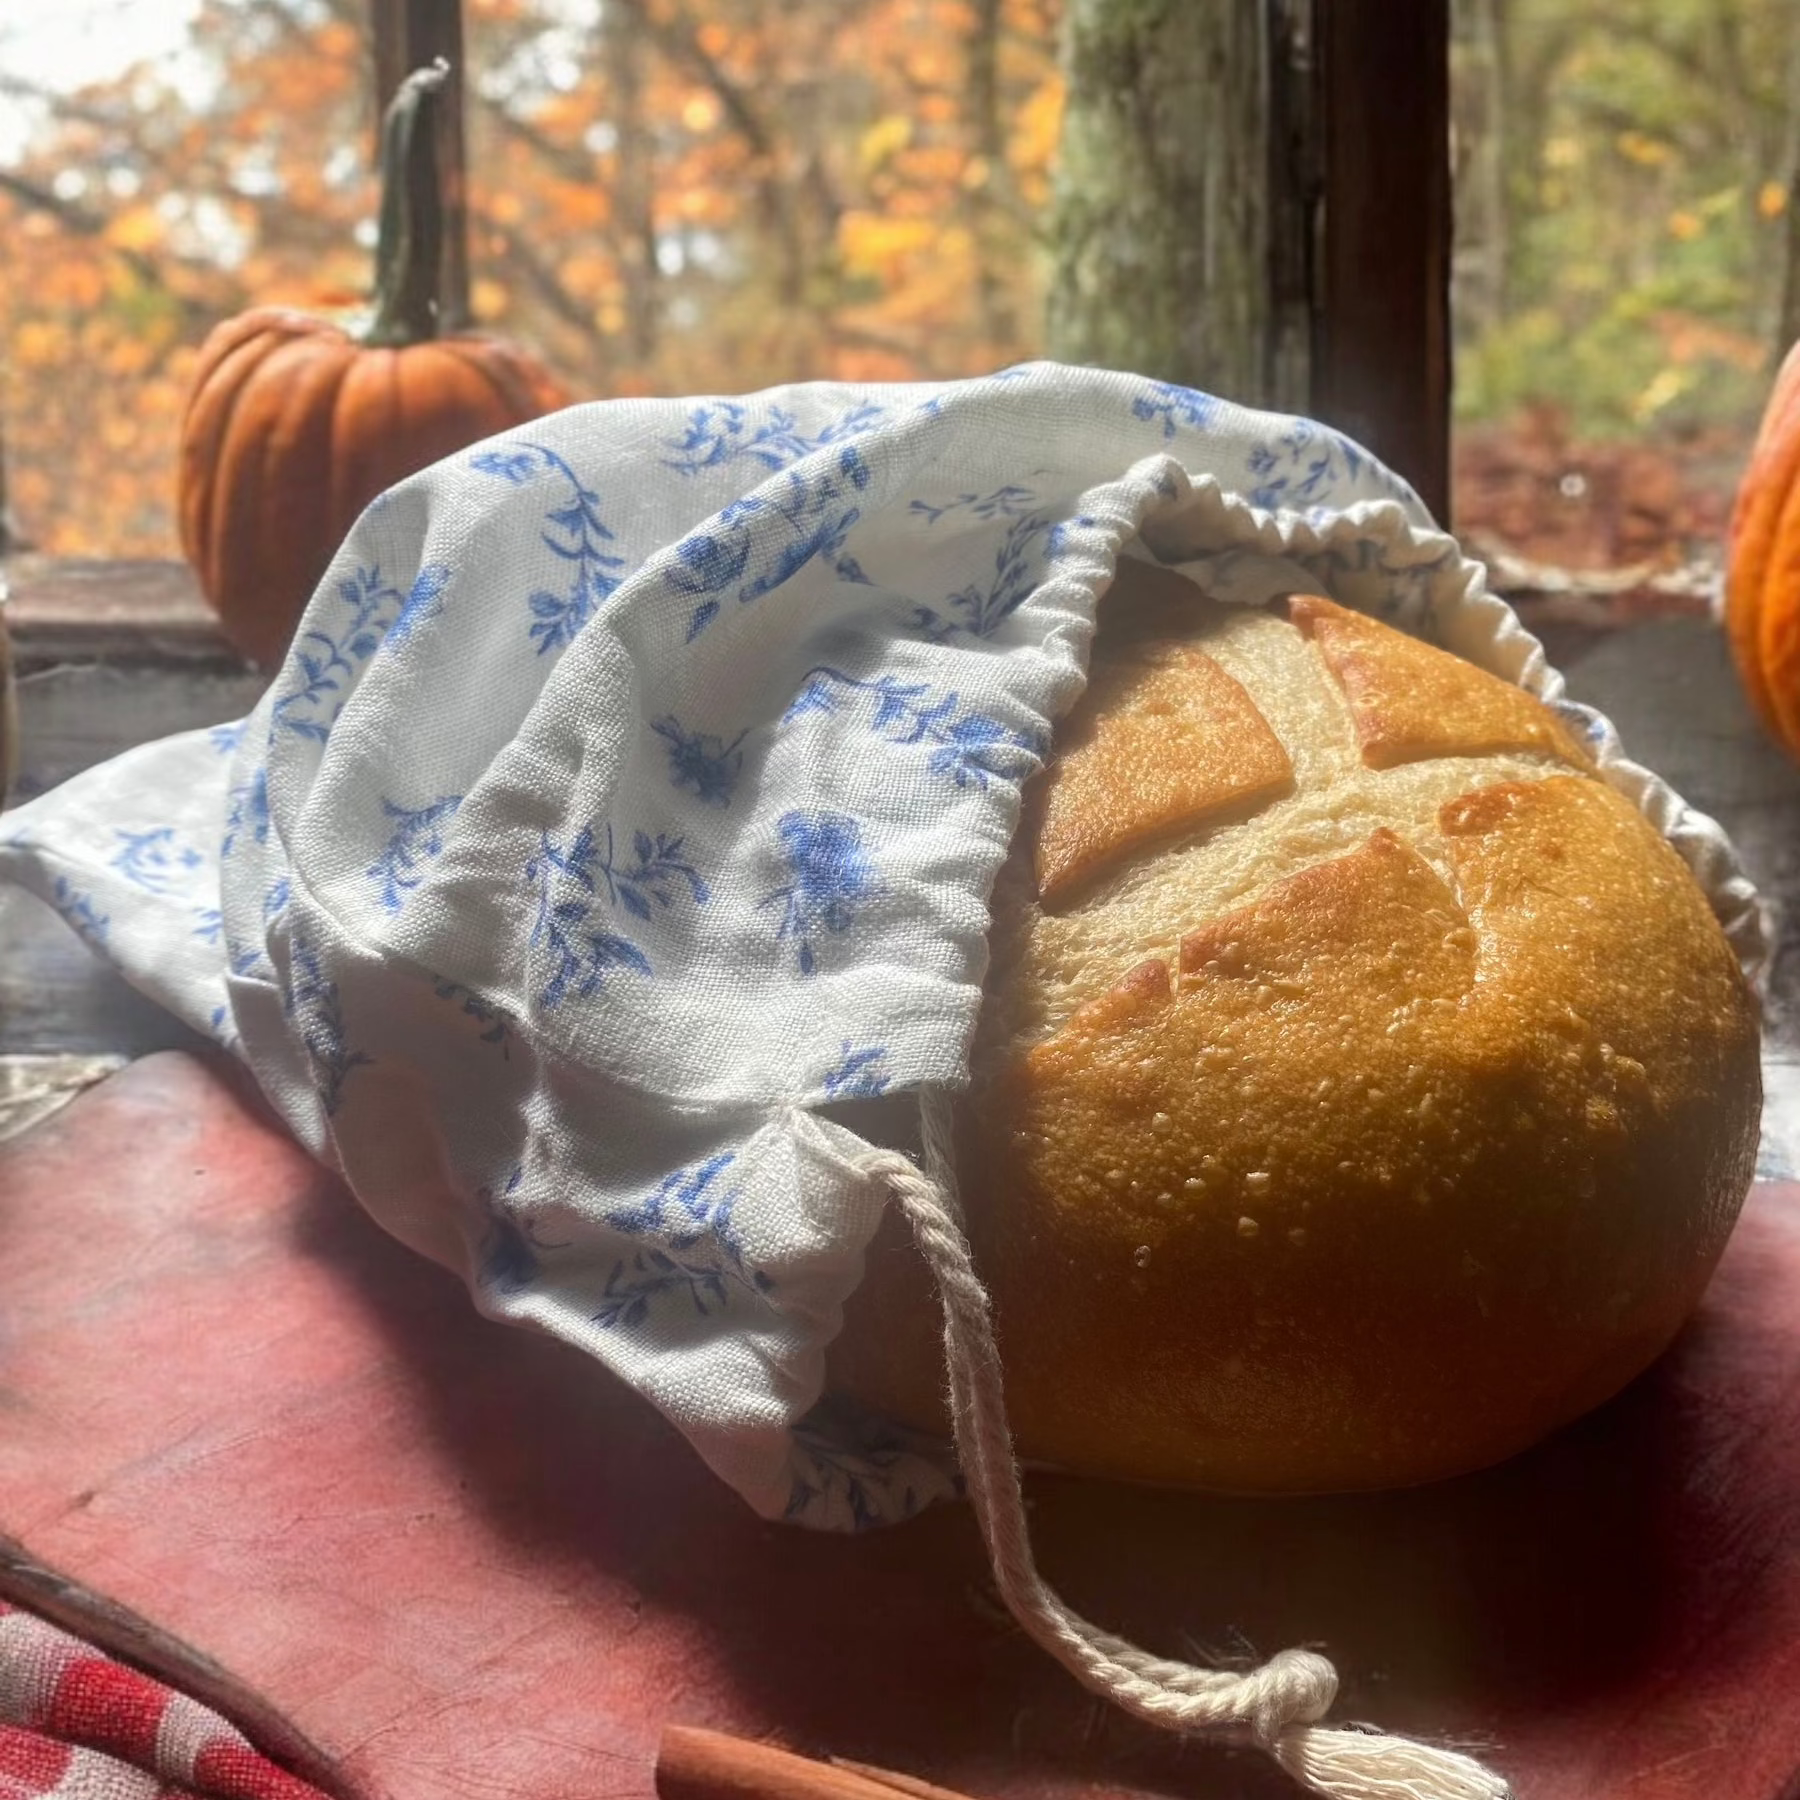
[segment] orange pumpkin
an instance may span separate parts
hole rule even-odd
[[[344,535],[370,501],[397,481],[472,443],[565,405],[571,397],[537,359],[500,339],[470,334],[439,336],[436,292],[443,223],[432,130],[435,100],[449,71],[440,63],[403,81],[384,121],[381,210],[373,323],[358,337],[331,320],[287,308],[259,308],[220,324],[203,346],[180,437],[178,507],[182,546],[230,641],[261,664],[279,662],[308,599]]]
[[[1798,343],[1787,357],[1777,377],[1735,505],[1730,532],[1726,596],[1726,626],[1731,649],[1744,686],[1763,720],[1791,752],[1800,757],[1800,347]]]

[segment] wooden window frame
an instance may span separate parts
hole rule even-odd
[[[1450,528],[1451,286],[1452,227],[1448,0],[1313,0],[1314,82],[1320,187],[1310,360],[1311,407],[1316,416],[1348,432],[1410,481],[1435,518]]]

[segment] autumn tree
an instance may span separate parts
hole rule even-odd
[[[587,14],[559,0],[466,0],[471,287],[475,322],[536,342],[578,394],[733,391],[785,380],[947,377],[981,372],[1039,351],[1043,279],[1037,232],[1059,120],[1054,0],[619,0]],[[13,256],[0,301],[11,510],[39,547],[66,553],[169,553],[172,451],[193,353],[211,324],[250,303],[350,307],[365,295],[372,236],[373,55],[364,0],[203,0],[181,58],[69,93],[9,91],[35,124],[24,156],[0,170],[0,222]]]
[[[1586,431],[1619,434],[1753,419],[1766,383],[1770,348],[1792,340],[1796,327],[1782,312],[1800,154],[1800,9],[1787,0],[1455,0],[1453,69],[1458,89],[1458,408],[1468,417],[1500,415],[1534,402],[1556,404]]]

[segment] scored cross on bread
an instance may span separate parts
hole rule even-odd
[[[995,895],[991,961],[970,1093],[959,1111],[959,1167],[971,1240],[994,1299],[1014,1425],[1023,1455],[1062,1466],[1222,1489],[1288,1491],[1408,1484],[1497,1461],[1612,1394],[1660,1352],[1698,1299],[1751,1179],[1760,1095],[1753,1000],[1706,900],[1678,855],[1597,772],[1583,744],[1535,697],[1447,653],[1315,596],[1262,612],[1216,605],[1175,575],[1128,562],[1103,606],[1088,690],[1061,727]],[[913,1424],[941,1419],[934,1301],[903,1235],[884,1228],[832,1359],[833,1384]]]

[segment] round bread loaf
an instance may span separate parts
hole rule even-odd
[[[1755,1006],[1739,967],[1690,872],[1550,711],[1518,688],[1360,614],[1305,596],[1265,612],[1214,605],[1174,574],[1128,562],[1102,608],[1087,692],[1063,724],[995,894],[991,963],[970,1091],[959,1108],[959,1174],[973,1253],[992,1294],[1019,1454],[1067,1469],[1242,1492],[1327,1491],[1419,1483],[1502,1460],[1617,1391],[1662,1351],[1695,1304],[1725,1243],[1753,1171],[1760,1093]],[[943,1430],[940,1312],[921,1261],[890,1217],[832,1352],[832,1386],[904,1422]]]

